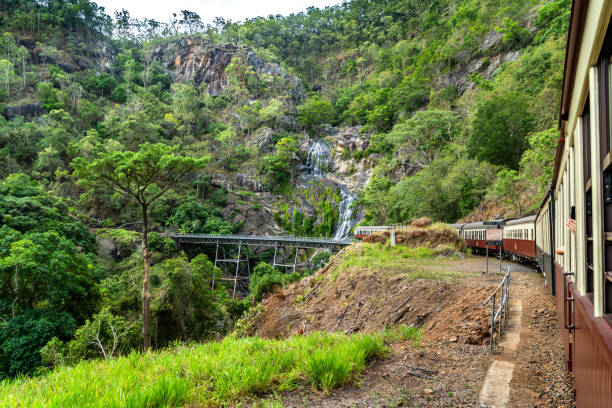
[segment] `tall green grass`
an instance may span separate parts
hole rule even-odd
[[[179,346],[175,349],[152,353],[134,353],[118,359],[83,362],[74,367],[63,367],[37,379],[20,378],[0,383],[0,407],[63,408],[76,407],[145,408],[193,406],[225,406],[250,397],[291,389],[301,383],[309,384],[325,392],[357,379],[368,360],[387,353],[383,334],[356,334],[351,336],[315,332],[304,336],[298,336],[283,340],[270,340],[253,337],[240,339],[227,337],[223,341],[190,346]]]

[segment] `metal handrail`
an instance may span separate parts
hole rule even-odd
[[[505,322],[507,319],[508,309],[510,274],[510,268],[509,266],[507,272],[501,282],[492,293],[482,304],[483,307],[492,300],[490,334],[490,351],[493,352],[493,336],[496,324],[498,328],[499,339],[502,335],[502,322],[505,327]],[[501,296],[501,301],[497,310],[495,309],[498,291]]]

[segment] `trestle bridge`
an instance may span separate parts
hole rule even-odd
[[[251,273],[248,248],[263,248],[274,249],[274,254],[271,261],[272,266],[283,268],[285,272],[294,271],[299,267],[310,267],[309,261],[313,251],[324,250],[336,252],[353,243],[352,239],[338,239],[317,237],[273,236],[243,235],[176,234],[167,235],[176,241],[178,248],[189,246],[202,245],[215,246],[214,264],[222,270],[223,274],[222,280],[226,281],[230,284],[233,298],[242,297],[248,295],[248,285]],[[299,263],[300,259],[304,259],[304,263]]]

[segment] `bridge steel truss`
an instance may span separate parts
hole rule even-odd
[[[272,262],[273,267],[283,267],[286,273],[290,269],[294,272],[299,267],[308,266],[307,262],[303,264],[298,264],[299,250],[305,251],[307,261],[309,257],[308,250],[328,250],[332,252],[338,251],[354,242],[350,239],[339,240],[328,238],[307,238],[284,236],[225,235],[187,234],[173,234],[169,236],[175,240],[178,246],[204,244],[216,246],[214,264],[219,267],[223,272],[222,280],[232,284],[232,298],[245,297],[248,293],[248,285],[251,273],[250,268],[248,247],[259,247],[274,248],[274,254]],[[228,257],[225,250],[227,246],[237,246],[237,258]],[[291,249],[291,254],[287,254],[287,249]],[[245,265],[241,269],[241,264]]]

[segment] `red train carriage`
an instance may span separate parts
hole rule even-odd
[[[490,225],[486,225],[482,222],[476,222],[474,223],[467,223],[463,225],[459,232],[461,237],[465,240],[467,246],[474,249],[476,253],[484,251],[487,247],[486,240],[486,230],[492,228],[497,228]],[[495,251],[499,250],[499,245],[488,245],[489,250],[493,250]]]
[[[533,261],[536,257],[535,228],[535,223],[536,215],[518,219],[508,220],[503,228],[503,250],[510,256],[514,258],[529,259]]]

